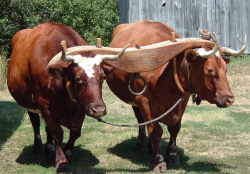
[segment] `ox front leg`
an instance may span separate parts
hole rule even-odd
[[[61,127],[56,120],[52,119],[54,118],[48,115],[50,114],[43,114],[45,120],[48,127],[47,132],[50,137],[51,135],[53,139],[56,147],[56,164],[57,172],[68,172],[70,171],[70,167],[65,155],[63,151],[61,145],[62,147],[63,135],[63,131]]]
[[[53,136],[54,141],[56,145],[56,164],[57,172],[69,172],[70,170],[69,164],[63,151],[61,147],[63,139],[63,131],[60,126],[60,131],[51,131]]]
[[[76,130],[71,130],[70,132],[70,136],[68,141],[64,148],[64,151],[68,161],[70,164],[73,163],[73,150],[75,141],[80,137],[81,133],[81,128]]]
[[[167,154],[166,158],[167,164],[179,165],[179,156],[177,152],[176,139],[179,132],[180,131],[181,123],[179,123],[174,126],[168,126],[168,130],[170,134],[170,139],[167,149]]]
[[[153,172],[156,173],[165,173],[167,170],[167,166],[163,156],[162,153],[160,146],[160,142],[163,132],[162,128],[158,122],[155,122],[155,123],[148,125],[148,134],[150,138],[152,144],[153,150]]]

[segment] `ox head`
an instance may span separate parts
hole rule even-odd
[[[246,46],[246,35],[244,43],[242,47],[239,51],[235,51],[224,47],[219,47],[218,39],[214,33],[215,37],[214,42],[216,43],[203,48],[195,49],[190,49],[185,51],[184,56],[189,64],[191,68],[190,73],[190,82],[191,86],[200,99],[205,100],[212,104],[216,104],[219,107],[224,108],[230,106],[234,101],[234,96],[231,91],[226,75],[227,69],[227,65],[231,59],[229,58],[223,58],[221,54],[228,54],[236,56],[239,56],[244,53]]]
[[[117,60],[122,57],[124,52],[127,47],[123,49],[116,55],[105,55],[97,54],[93,51],[82,51],[82,52],[78,50],[77,54],[67,55],[63,46],[62,47],[62,52],[60,60],[56,62],[52,59],[47,68],[49,76],[49,87],[52,91],[56,92],[60,90],[66,92],[71,101],[80,107],[85,108],[86,115],[96,118],[100,117],[106,114],[106,107],[102,99],[102,85],[105,78],[105,71],[103,66],[100,65],[103,60]]]

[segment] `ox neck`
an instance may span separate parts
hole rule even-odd
[[[186,81],[188,88],[188,90],[185,90],[182,86],[179,80],[179,78],[177,72],[177,68],[176,57],[174,57],[173,60],[173,69],[174,79],[178,89],[180,89],[178,90],[184,94],[189,95],[194,94],[194,91],[192,87],[191,87],[189,75],[190,73],[190,71],[188,63],[186,59],[184,60],[185,62],[184,67],[185,65],[185,72],[184,79],[186,79],[187,83]],[[181,68],[181,64],[180,62],[180,66]]]

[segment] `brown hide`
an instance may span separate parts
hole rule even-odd
[[[80,136],[82,124],[86,114],[95,117],[99,117],[106,114],[106,108],[102,98],[101,90],[104,77],[104,72],[99,63],[94,65],[92,69],[93,73],[87,74],[88,70],[83,68],[85,62],[77,63],[61,61],[47,68],[47,66],[51,59],[62,50],[60,41],[65,40],[68,47],[88,45],[71,27],[55,23],[49,22],[38,26],[33,29],[20,30],[13,38],[12,43],[13,48],[8,68],[7,81],[9,90],[14,99],[23,107],[28,110],[31,121],[34,128],[35,138],[34,151],[40,147],[41,141],[39,127],[39,118],[36,120],[37,113],[41,113],[48,127],[47,133],[50,140],[52,137],[56,145],[56,165],[58,172],[63,171],[68,169],[68,160],[71,160],[75,140]],[[70,138],[64,149],[66,154],[63,153],[61,146],[63,138],[63,132],[61,125],[70,129]],[[81,54],[83,60],[87,59],[93,62],[95,54]],[[47,141],[46,150],[51,149],[52,140]],[[69,94],[74,95],[74,99],[79,102],[75,104]],[[66,88],[66,84],[70,83],[69,88]],[[34,126],[37,121],[38,123]]]
[[[62,25],[54,23],[45,23],[33,29],[27,29],[19,31],[13,38],[12,43],[12,47],[13,47],[8,69],[7,81],[9,89],[11,93],[14,98],[19,104],[25,108],[34,110],[38,109],[37,97],[43,93],[47,99],[50,95],[50,91],[51,90],[47,89],[49,79],[46,68],[48,63],[53,56],[60,52],[61,48],[60,44],[62,40],[66,40],[69,47],[74,46],[87,44],[76,32],[67,26]]]
[[[148,85],[145,93],[139,96],[135,96],[130,93],[127,87],[129,79],[134,75],[115,69],[108,78],[107,82],[111,90],[123,101],[132,105],[134,109],[139,108],[139,115],[142,117],[141,121],[148,121],[159,116],[168,110],[183,94],[178,89],[174,80],[173,73],[173,62],[171,61],[153,71],[141,73],[141,74],[146,80]],[[189,49],[190,53],[184,54],[185,52],[180,53],[177,57],[177,72],[179,77],[180,83],[185,90],[189,90],[185,72],[184,64],[186,55],[190,68],[190,76],[191,86],[201,99],[207,100],[211,103],[215,103],[220,107],[226,107],[233,103],[234,98],[230,90],[226,76],[226,64],[224,60],[215,56],[206,59],[198,57],[195,49]],[[124,47],[127,43],[131,43],[131,47],[135,47],[136,45],[143,46],[169,40],[172,32],[176,31],[166,24],[152,21],[141,21],[135,23],[119,25],[113,32],[113,39],[109,47]],[[167,125],[170,133],[170,139],[167,151],[167,157],[170,156],[177,159],[178,155],[176,149],[176,137],[180,129],[181,119],[187,105],[189,95],[186,95],[183,101],[169,114],[159,121]],[[162,153],[159,144],[163,131],[158,122],[147,125],[149,137],[153,145],[153,153],[154,157],[153,164],[155,168],[162,163]],[[140,79],[133,82],[132,89],[136,92],[140,92],[143,87],[143,83]],[[212,48],[205,47],[206,50],[211,50]],[[180,37],[176,32],[176,38]],[[138,142],[146,140],[140,140],[139,136]],[[137,117],[138,117],[138,112],[135,112]]]

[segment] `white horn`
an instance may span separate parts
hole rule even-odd
[[[235,56],[241,56],[245,51],[247,43],[247,36],[245,33],[245,36],[243,44],[240,50],[237,51],[229,48],[223,47],[222,48],[224,54]]]
[[[74,59],[72,55],[66,55],[66,53],[65,49],[63,45],[63,43],[61,43],[62,49],[62,53],[61,60],[64,61],[72,61],[70,62],[74,61]]]
[[[117,61],[122,58],[123,55],[125,51],[130,45],[129,43],[128,45],[123,48],[117,55],[102,55],[101,59],[102,57],[102,60],[106,60]]]
[[[215,35],[215,40],[216,44],[212,50],[208,51],[207,52],[204,48],[200,48],[197,50],[197,54],[201,57],[204,58],[208,58],[214,55],[218,50],[219,46],[218,39],[215,33],[213,31],[214,37]]]

